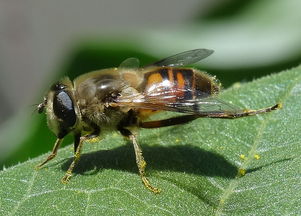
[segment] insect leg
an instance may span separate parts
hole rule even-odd
[[[80,137],[81,136],[75,135],[75,139],[74,142],[75,142],[74,146],[77,146],[74,156],[74,158],[67,171],[65,175],[62,179],[62,183],[68,183],[71,176],[72,176],[72,172],[77,162],[79,161],[82,147],[85,140],[90,138],[89,135]]]
[[[89,123],[90,125],[93,129],[93,133],[90,134],[86,136],[86,140],[90,139],[90,140],[99,136],[100,132],[100,127],[99,127],[95,124],[91,122]],[[78,132],[74,134],[74,153],[76,153],[78,146],[80,142],[80,138],[81,136],[80,132]]]
[[[195,115],[183,115],[185,116],[180,116],[166,119],[155,121],[139,122],[139,126],[142,128],[156,128],[169,126],[181,124],[184,124],[194,120],[200,117],[201,116]]]
[[[270,112],[277,109],[281,108],[281,104],[276,104],[276,105],[269,107],[257,110],[247,110],[240,112],[205,112],[193,115],[187,115],[170,118],[156,121],[139,122],[139,127],[144,128],[156,128],[170,126],[181,124],[184,124],[194,120],[198,118],[206,117],[213,118],[226,118],[231,119],[243,117],[250,116],[263,113]]]
[[[42,167],[44,165],[49,161],[53,159],[57,154],[58,148],[59,150],[60,145],[63,140],[62,138],[58,138],[55,143],[53,149],[51,153],[46,159],[46,160],[41,163],[35,167],[38,169]]]
[[[270,112],[274,110],[280,109],[282,105],[280,104],[276,104],[276,105],[269,107],[261,109],[255,110],[247,110],[240,112],[219,112],[213,113],[215,112],[209,113],[200,114],[199,117],[219,118],[226,118],[231,119],[244,117],[249,116],[251,116],[263,113]]]
[[[100,128],[96,125],[95,124],[91,124],[94,130],[93,133],[83,136],[81,136],[80,132],[75,133],[74,136],[74,158],[67,171],[64,177],[62,178],[62,182],[64,183],[68,183],[69,180],[72,175],[72,172],[77,162],[79,161],[82,147],[83,146],[83,142],[87,140],[92,139],[98,136],[100,132]]]
[[[152,186],[149,181],[145,175],[145,171],[146,163],[142,154],[142,150],[140,146],[137,141],[136,137],[132,132],[127,129],[123,128],[119,128],[119,130],[122,134],[123,135],[127,137],[131,140],[134,147],[135,154],[136,158],[136,162],[139,172],[141,179],[146,188],[155,193],[155,194],[160,193],[160,189],[157,188]]]
[[[138,143],[135,135],[131,134],[129,137],[133,144],[136,157],[136,163],[138,167],[139,173],[142,181],[146,188],[155,193],[155,194],[160,193],[160,189],[157,188],[152,186],[147,178],[146,179],[145,172],[146,162],[142,154],[142,150],[139,144]]]

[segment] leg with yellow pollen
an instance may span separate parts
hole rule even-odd
[[[261,109],[255,110],[246,110],[234,112],[222,112],[213,113],[215,112],[203,114],[202,113],[199,115],[200,117],[219,118],[227,118],[231,119],[244,117],[251,116],[264,113],[271,112],[278,109],[282,108],[282,104],[277,104],[275,105]]]
[[[75,153],[74,158],[65,175],[62,179],[62,183],[68,183],[72,175],[72,172],[75,166],[79,160],[80,159],[81,151],[83,144],[86,139],[89,139],[89,137],[85,136],[84,137],[80,137],[80,138],[75,140],[75,142],[78,142],[78,144],[74,144],[77,146]]]
[[[142,181],[146,188],[155,193],[160,193],[160,189],[157,188],[152,186],[147,178],[146,179],[145,172],[146,162],[142,154],[142,150],[136,139],[135,135],[131,134],[129,137],[133,144],[136,158],[136,163],[138,167],[139,173]]]
[[[57,152],[59,148],[61,143],[62,143],[63,139],[58,138],[55,143],[52,151],[50,155],[42,162],[38,165],[37,164],[36,169],[39,169],[48,162],[54,158],[57,154]]]

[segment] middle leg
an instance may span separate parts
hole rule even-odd
[[[146,188],[153,192],[154,194],[160,193],[160,189],[156,188],[157,187],[152,186],[150,182],[146,176],[145,172],[146,164],[147,164],[145,160],[144,159],[142,152],[142,149],[137,141],[136,137],[132,132],[127,129],[123,128],[119,128],[119,130],[121,133],[123,135],[129,138],[131,141],[133,145],[135,153],[136,158],[136,162],[139,172],[141,179]]]

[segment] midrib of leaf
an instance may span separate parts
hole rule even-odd
[[[238,171],[236,177],[232,180],[230,180],[228,187],[224,189],[224,191],[220,197],[220,200],[218,205],[216,209],[215,215],[222,215],[224,207],[227,201],[233,193],[235,189],[238,185],[239,183],[238,179],[241,178],[241,173],[240,175],[239,170],[244,169],[246,169],[250,163],[254,160],[254,157],[253,157],[256,152],[259,142],[266,127],[268,122],[271,118],[271,114],[263,120],[262,119],[260,127],[257,131],[257,134],[254,140],[247,157],[238,169]],[[283,103],[289,96],[296,85],[301,82],[301,76],[300,74],[290,86],[289,85],[288,91],[284,92],[283,96],[281,97],[280,98],[280,102]],[[258,115],[257,118],[259,118]]]

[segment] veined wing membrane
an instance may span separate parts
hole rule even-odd
[[[182,99],[178,97],[179,91],[175,92],[177,93],[167,90],[163,90],[153,95],[135,94],[137,95],[125,96],[126,97],[120,96],[112,105],[126,107],[134,109],[146,109],[157,110],[170,111],[190,114],[197,115],[203,115],[207,113],[234,113],[243,110],[229,103],[215,97],[206,96],[208,97],[201,96],[190,99]],[[190,90],[188,90],[182,90],[186,92]]]
[[[126,69],[138,69],[139,67],[140,62],[139,59],[132,57],[125,59],[119,66],[119,68]]]
[[[188,65],[193,64],[211,55],[214,51],[209,49],[193,49],[195,50],[191,50],[180,53],[177,54],[163,59],[156,62],[150,65],[151,66],[157,66],[176,67]]]

